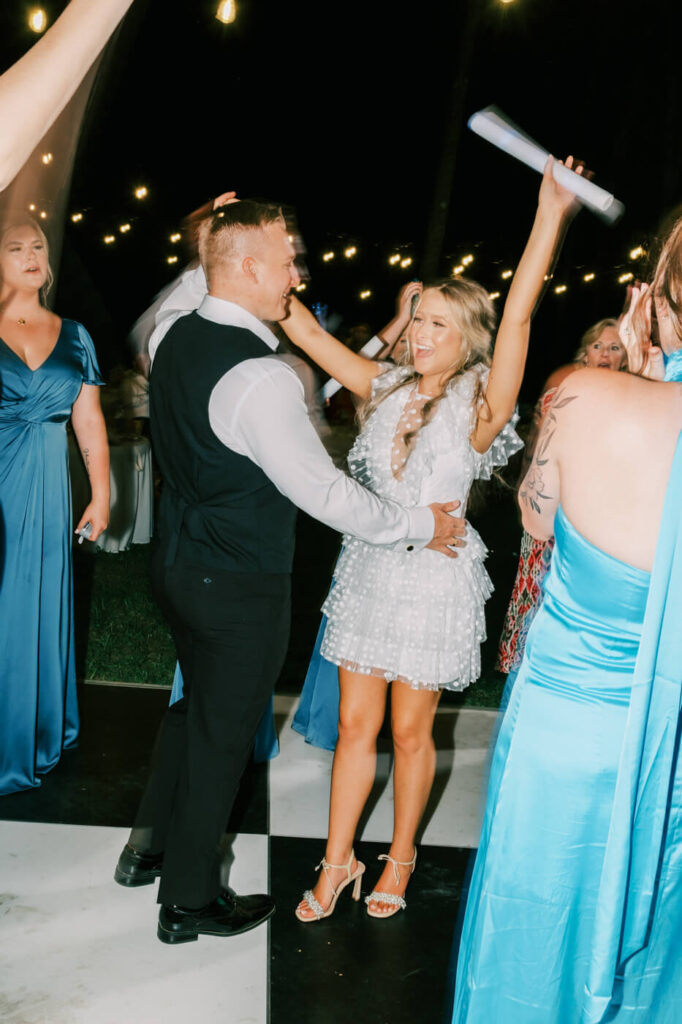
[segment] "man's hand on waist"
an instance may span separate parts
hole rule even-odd
[[[462,505],[460,500],[446,503],[433,503],[429,505],[434,517],[434,534],[432,539],[425,547],[439,552],[451,558],[457,558],[457,553],[452,548],[465,546],[465,542],[462,538],[466,530],[466,520],[460,516],[453,516],[451,513]]]

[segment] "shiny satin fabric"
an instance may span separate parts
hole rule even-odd
[[[0,341],[0,795],[40,785],[40,776],[58,762],[62,749],[76,744],[79,726],[75,678],[71,551],[71,511],[66,424],[83,383],[102,384],[91,339],[79,324],[64,319],[56,346],[41,366],[32,371],[4,342]]]
[[[526,652],[501,727],[492,763],[485,819],[470,888],[460,944],[453,1022],[520,1024],[674,1024],[682,1019],[682,960],[677,951],[682,928],[682,768],[679,755],[679,717],[682,670],[682,442],[675,457],[652,576],[604,553],[581,537],[559,508],[555,523],[556,546],[542,606],[530,630]]]
[[[339,685],[338,667],[322,657],[320,649],[326,626],[327,619],[323,613],[314,649],[307,671],[299,703],[291,726],[293,730],[303,735],[307,743],[319,748],[334,751],[337,743],[340,694]]]

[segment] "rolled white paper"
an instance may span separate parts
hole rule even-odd
[[[477,134],[505,152],[542,174],[550,153],[539,145],[512,122],[497,107],[491,106],[472,115],[468,122],[469,128]],[[557,182],[575,194],[581,202],[599,216],[611,224],[615,223],[624,212],[624,205],[611,194],[591,181],[555,161],[553,176]]]
[[[379,336],[374,336],[359,350],[359,354],[368,358],[373,358],[380,350],[386,346]],[[330,398],[341,389],[342,385],[333,378],[326,382],[320,390],[320,397],[324,402]]]

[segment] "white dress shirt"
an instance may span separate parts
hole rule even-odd
[[[303,386],[294,369],[281,357],[273,355],[242,361],[226,373],[214,387],[209,402],[209,420],[214,433],[226,447],[249,458],[262,469],[278,490],[304,511],[342,533],[352,534],[369,543],[415,551],[424,547],[433,537],[434,519],[429,506],[408,509],[373,494],[337,468],[327,453],[310,421],[304,399]],[[279,342],[267,326],[241,306],[205,293],[205,277],[199,268],[204,284],[204,297],[196,311],[200,316],[217,323],[247,328],[254,333],[274,352]],[[186,271],[178,282],[178,294],[171,293],[157,315],[157,326],[150,340],[150,354],[152,360],[165,334],[180,317],[192,312],[191,308],[179,309],[179,302],[196,295],[197,271]]]

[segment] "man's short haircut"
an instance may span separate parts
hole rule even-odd
[[[241,242],[246,232],[257,231],[273,223],[280,222],[285,226],[283,215],[280,207],[275,204],[246,199],[225,205],[215,211],[200,224],[198,231],[198,246],[200,262],[208,278],[213,269],[239,255]]]

